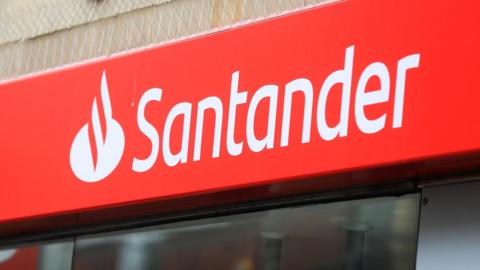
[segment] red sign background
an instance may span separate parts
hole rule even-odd
[[[480,4],[476,1],[420,1],[348,0],[205,36],[97,61],[6,83],[0,84],[0,221],[5,221],[169,197],[282,181],[304,176],[314,176],[450,155],[456,155],[480,150],[480,77],[478,73],[480,38]],[[73,139],[82,126],[90,121],[93,99],[99,96],[102,72],[106,71],[114,118],[120,123],[125,134],[125,150],[119,165],[108,178],[96,183],[85,183],[76,178],[69,163],[69,155]],[[408,73],[404,104],[403,127],[392,129],[393,90],[389,101],[369,108],[366,114],[374,118],[386,111],[386,128],[376,134],[363,134],[356,125],[353,107],[356,86],[361,72],[372,62],[381,61],[389,67],[392,89],[398,60],[414,53],[421,54],[420,67]],[[179,102],[191,102],[193,106],[188,162],[174,167],[167,166],[160,155],[151,170],[140,174],[132,171],[132,158],[146,158],[151,150],[150,141],[138,130],[136,118],[139,99],[146,90],[155,87],[163,89],[162,101],[149,104],[145,116],[161,133],[168,111]],[[245,141],[245,126],[248,103],[256,89],[267,84],[280,85],[274,147],[258,153],[251,152],[245,142],[240,156],[229,156],[225,144],[231,76],[234,71],[240,71],[239,90],[248,92],[247,105],[238,105],[235,136],[237,141]],[[355,46],[348,136],[325,142],[319,135],[315,125],[316,104],[321,86],[331,72],[343,68],[346,47]],[[301,143],[303,108],[301,98],[293,102],[289,147],[280,147],[280,134],[284,85],[295,78],[308,78],[314,86],[314,101],[311,140],[306,144]],[[213,118],[207,114],[201,160],[193,162],[194,125],[196,104],[202,99],[213,95],[221,97],[224,110],[220,158],[211,159]],[[333,95],[329,100],[327,118],[333,122],[337,121],[340,97]],[[266,131],[267,104],[261,104],[256,127],[259,136]],[[181,131],[177,122],[174,126],[172,148],[179,150]],[[368,89],[376,87],[374,80]]]

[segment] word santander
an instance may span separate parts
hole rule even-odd
[[[365,67],[358,80],[356,90],[352,94],[352,77],[355,47],[350,45],[345,51],[344,68],[333,72],[326,78],[321,87],[317,100],[313,99],[315,91],[312,82],[306,78],[295,79],[282,86],[273,84],[263,85],[254,92],[250,99],[248,91],[239,91],[240,70],[232,73],[226,134],[225,138],[227,151],[232,156],[240,155],[245,147],[243,141],[235,141],[236,118],[237,106],[249,103],[246,119],[246,143],[251,151],[258,152],[274,147],[275,130],[276,124],[279,91],[284,90],[283,113],[281,120],[281,132],[280,147],[288,147],[289,141],[292,102],[294,93],[302,93],[304,100],[302,139],[301,143],[310,143],[312,132],[313,105],[316,101],[316,128],[320,137],[327,142],[336,138],[347,136],[351,100],[353,99],[354,118],[359,129],[366,134],[371,134],[379,132],[389,125],[393,128],[402,128],[404,100],[407,77],[407,71],[419,67],[420,61],[420,53],[408,55],[398,60],[396,68],[396,78],[392,82],[388,67],[383,62],[374,62]],[[163,158],[168,167],[188,162],[190,132],[192,121],[192,102],[182,102],[172,106],[166,118],[161,140],[157,130],[145,117],[146,107],[153,102],[161,102],[163,90],[159,88],[153,88],[146,91],[142,96],[139,103],[137,113],[137,122],[139,130],[150,140],[152,147],[149,156],[143,159],[134,157],[132,165],[132,169],[137,172],[144,172],[150,170],[156,163],[160,150],[160,138]],[[218,96],[209,96],[197,103],[197,116],[195,122],[195,131],[193,155],[193,161],[199,161],[201,156],[204,119],[206,110],[213,110],[215,118],[212,158],[219,158],[222,138],[222,128],[224,113],[224,104]],[[327,102],[331,92],[337,84],[341,85],[341,99],[339,120],[337,124],[331,125],[327,124],[326,114],[328,109]],[[265,136],[258,138],[255,134],[254,126],[258,106],[262,100],[268,100],[269,105],[267,131]],[[380,116],[370,120],[365,113],[365,108],[372,105],[388,102],[394,95],[392,123],[386,123],[386,112]],[[171,132],[173,124],[178,118],[183,118],[182,138],[180,151],[173,152],[170,145]],[[379,89],[367,91],[367,83],[376,76],[380,83]]]

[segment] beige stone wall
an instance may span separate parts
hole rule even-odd
[[[0,80],[6,80],[20,76],[60,67],[94,58],[107,56],[129,50],[210,31],[236,23],[263,18],[326,1],[322,0],[138,0],[134,1],[128,0],[0,0]]]
[[[97,21],[103,18],[106,18],[170,1],[171,0],[133,0],[131,1],[121,0],[19,0],[0,0],[0,25],[5,26],[0,33],[0,44],[34,37],[74,27],[80,25]]]

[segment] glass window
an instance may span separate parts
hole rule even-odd
[[[399,197],[387,197],[295,207],[176,223],[134,230],[84,237],[77,240],[73,265],[74,270],[89,270],[93,269],[114,270],[148,270],[152,269],[185,270],[213,270],[217,269],[246,270],[260,269],[265,270],[287,269],[348,270],[366,269],[373,270],[414,269],[419,209],[419,194],[412,194]]]
[[[62,242],[49,243],[26,246],[8,249],[0,249],[0,270],[67,270],[71,269],[73,250],[73,241],[60,241]]]

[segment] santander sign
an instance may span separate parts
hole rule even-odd
[[[175,104],[170,110],[164,122],[164,127],[162,133],[145,118],[146,107],[153,102],[161,102],[163,91],[160,87],[148,89],[140,98],[137,113],[137,123],[139,131],[151,141],[150,154],[145,158],[133,158],[131,169],[136,172],[147,172],[155,165],[161,152],[165,164],[172,167],[182,163],[199,161],[201,156],[205,112],[211,110],[215,115],[213,147],[211,151],[211,158],[220,158],[220,146],[225,145],[230,156],[240,156],[247,146],[253,153],[275,148],[275,135],[278,106],[282,107],[280,147],[288,147],[289,140],[293,95],[298,92],[304,99],[302,136],[301,143],[308,144],[312,135],[312,119],[316,119],[316,127],[314,136],[319,135],[325,142],[348,136],[349,116],[352,105],[357,126],[364,134],[374,134],[386,128],[401,128],[403,123],[403,112],[408,70],[419,68],[420,54],[416,53],[401,57],[397,62],[396,68],[392,72],[383,62],[373,62],[364,68],[358,80],[356,89],[352,90],[352,73],[355,60],[355,45],[345,49],[344,67],[331,73],[319,88],[314,86],[309,78],[296,78],[284,85],[272,84],[263,85],[254,91],[239,89],[240,71],[234,71],[231,77],[230,98],[227,102],[216,96],[208,96],[194,105],[188,101]],[[91,123],[83,126],[74,138],[70,153],[70,164],[75,175],[81,180],[87,182],[97,182],[107,177],[117,166],[122,156],[125,140],[123,131],[119,123],[113,119],[109,92],[105,71],[101,81],[101,95],[106,131],[102,131],[97,101],[93,101]],[[341,99],[338,122],[332,125],[327,123],[328,99],[335,85],[340,85]],[[386,123],[386,112],[374,118],[369,118],[365,112],[366,107],[387,102],[390,98],[394,98],[392,122]],[[267,133],[262,136],[256,136],[255,127],[258,106],[263,100],[268,103]],[[180,150],[175,152],[171,148],[171,127],[179,118],[183,118],[183,124]],[[234,135],[237,128],[245,128],[246,139],[236,142]],[[190,147],[189,138],[192,129],[194,133],[193,160],[188,160]],[[368,82],[374,79],[380,80],[378,89],[366,91]],[[248,104],[247,115],[237,116],[237,105]],[[245,127],[238,127],[235,121],[239,117],[247,118]],[[222,134],[223,115],[228,118],[226,134]],[[279,91],[284,91],[284,99],[278,101]],[[197,107],[196,119],[192,119],[192,110]],[[313,99],[314,91],[319,91],[318,100]],[[391,74],[396,74],[395,80],[391,80]],[[316,101],[316,113],[312,110]],[[229,104],[226,109],[222,104]],[[94,131],[89,133],[89,127]]]
[[[0,166],[0,221],[79,212],[100,208],[202,195],[224,196],[223,191],[252,189],[275,196],[306,189],[314,183],[316,190],[372,185],[399,177],[406,178],[448,170],[472,168],[480,152],[480,77],[478,71],[480,52],[479,15],[472,11],[480,10],[480,1],[460,0],[456,2],[425,0],[384,1],[380,0],[347,0],[314,7],[204,35],[132,51],[36,75],[0,83],[0,153],[2,157]]]

